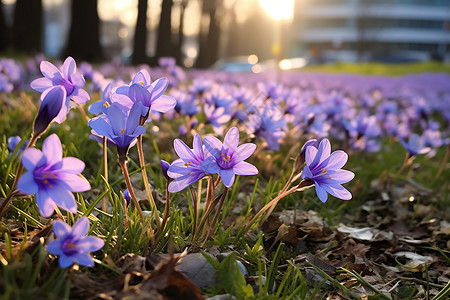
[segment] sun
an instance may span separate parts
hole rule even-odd
[[[260,5],[270,17],[277,21],[284,19],[284,20],[288,20],[292,18],[294,9],[294,0],[259,0]]]

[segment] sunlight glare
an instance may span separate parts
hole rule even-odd
[[[259,4],[270,17],[277,21],[284,20],[288,20],[292,18],[294,9],[294,0],[259,0]]]

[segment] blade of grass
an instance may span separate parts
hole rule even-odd
[[[344,271],[354,277],[362,284],[369,288],[374,292],[378,294],[384,299],[390,300],[391,298],[380,291],[372,285],[365,280],[362,276],[355,272],[347,269],[343,267],[339,268]]]

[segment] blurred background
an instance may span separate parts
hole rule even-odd
[[[251,70],[256,73],[265,68],[300,68],[308,64],[324,64],[338,61],[349,62],[414,62],[434,60],[445,62],[450,61],[450,0],[75,0],[0,0],[0,50],[5,56],[42,53],[51,59],[70,55],[77,59],[98,62],[119,59],[127,63],[137,64],[142,63],[156,64],[160,57],[174,56],[178,64],[188,68],[216,68],[233,71]]]

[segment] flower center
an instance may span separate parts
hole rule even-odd
[[[232,163],[231,158],[232,154],[228,148],[222,148],[221,153],[219,158],[217,159],[216,160],[219,166],[223,169],[228,169],[232,167]]]
[[[106,102],[102,105],[107,108],[111,105],[109,103],[105,101]]]
[[[49,188],[53,188],[52,182],[53,180],[51,179],[55,179],[55,175],[52,173],[46,172],[42,174],[42,181],[44,184],[45,185],[49,187]]]
[[[70,256],[71,255],[75,255],[73,254],[77,253],[76,244],[75,246],[73,237],[70,237],[64,241],[62,245],[62,250],[64,253],[65,254]]]

